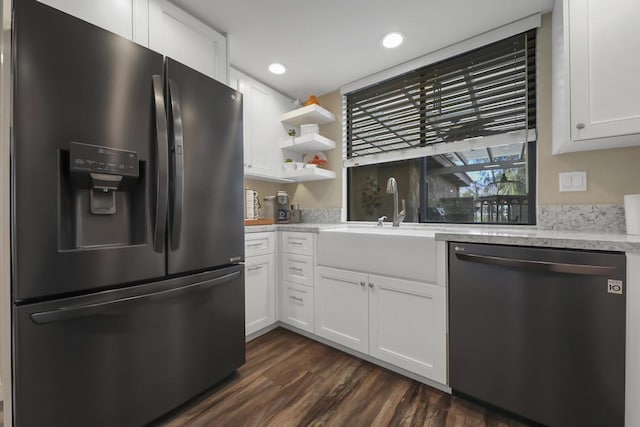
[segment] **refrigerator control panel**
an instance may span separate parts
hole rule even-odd
[[[70,170],[74,172],[94,172],[121,175],[122,176],[139,177],[139,171],[138,152],[131,151],[75,142],[71,142],[70,147]]]

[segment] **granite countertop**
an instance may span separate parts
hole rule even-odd
[[[540,230],[533,226],[462,225],[446,224],[423,224],[407,223],[401,225],[401,228],[430,231],[435,232],[435,240],[512,245],[611,251],[640,253],[640,235],[629,235],[622,233],[598,233],[555,230]],[[352,227],[374,227],[376,223],[366,222],[354,222],[345,224],[315,224],[311,223],[289,224],[280,224],[265,226],[254,226],[246,227],[246,232],[284,231],[311,232],[317,233],[323,230],[348,225]],[[391,228],[390,224],[385,224],[384,228]]]

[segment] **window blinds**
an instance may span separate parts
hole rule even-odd
[[[535,56],[536,30],[532,30],[416,70],[346,95],[346,130],[348,159],[374,154],[410,149],[480,137],[502,134],[536,128],[535,94],[536,76]]]

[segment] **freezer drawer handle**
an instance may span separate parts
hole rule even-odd
[[[158,75],[153,75],[152,79],[155,110],[156,140],[156,156],[157,160],[156,171],[156,200],[155,219],[154,240],[153,244],[155,252],[162,252],[164,247],[168,198],[168,136],[166,114],[164,98],[162,78]]]
[[[516,259],[467,253],[455,253],[456,257],[461,260],[466,261],[484,264],[523,269],[531,271],[536,271],[560,273],[595,276],[610,276],[616,271],[615,267],[577,264],[559,263],[540,261]]]
[[[183,129],[180,103],[178,87],[173,80],[169,80],[169,93],[170,99],[169,108],[172,130],[170,134],[171,140],[170,148],[172,153],[172,158],[170,174],[170,186],[172,204],[169,211],[171,231],[170,238],[172,250],[177,250],[180,245],[184,183],[184,158]]]
[[[232,281],[240,277],[241,272],[238,271],[213,279],[195,283],[178,288],[170,289],[142,295],[137,295],[116,300],[84,305],[65,307],[54,310],[42,312],[32,313],[30,317],[36,324],[44,324],[73,319],[103,314],[112,314],[115,306],[122,303],[132,302],[140,300],[156,300],[183,295],[194,292],[201,291]]]

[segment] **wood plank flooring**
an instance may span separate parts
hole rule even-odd
[[[170,427],[185,426],[281,426],[382,426],[521,427],[526,425],[461,399],[439,391],[279,327],[247,344],[247,363],[221,384],[160,420],[157,424]]]

